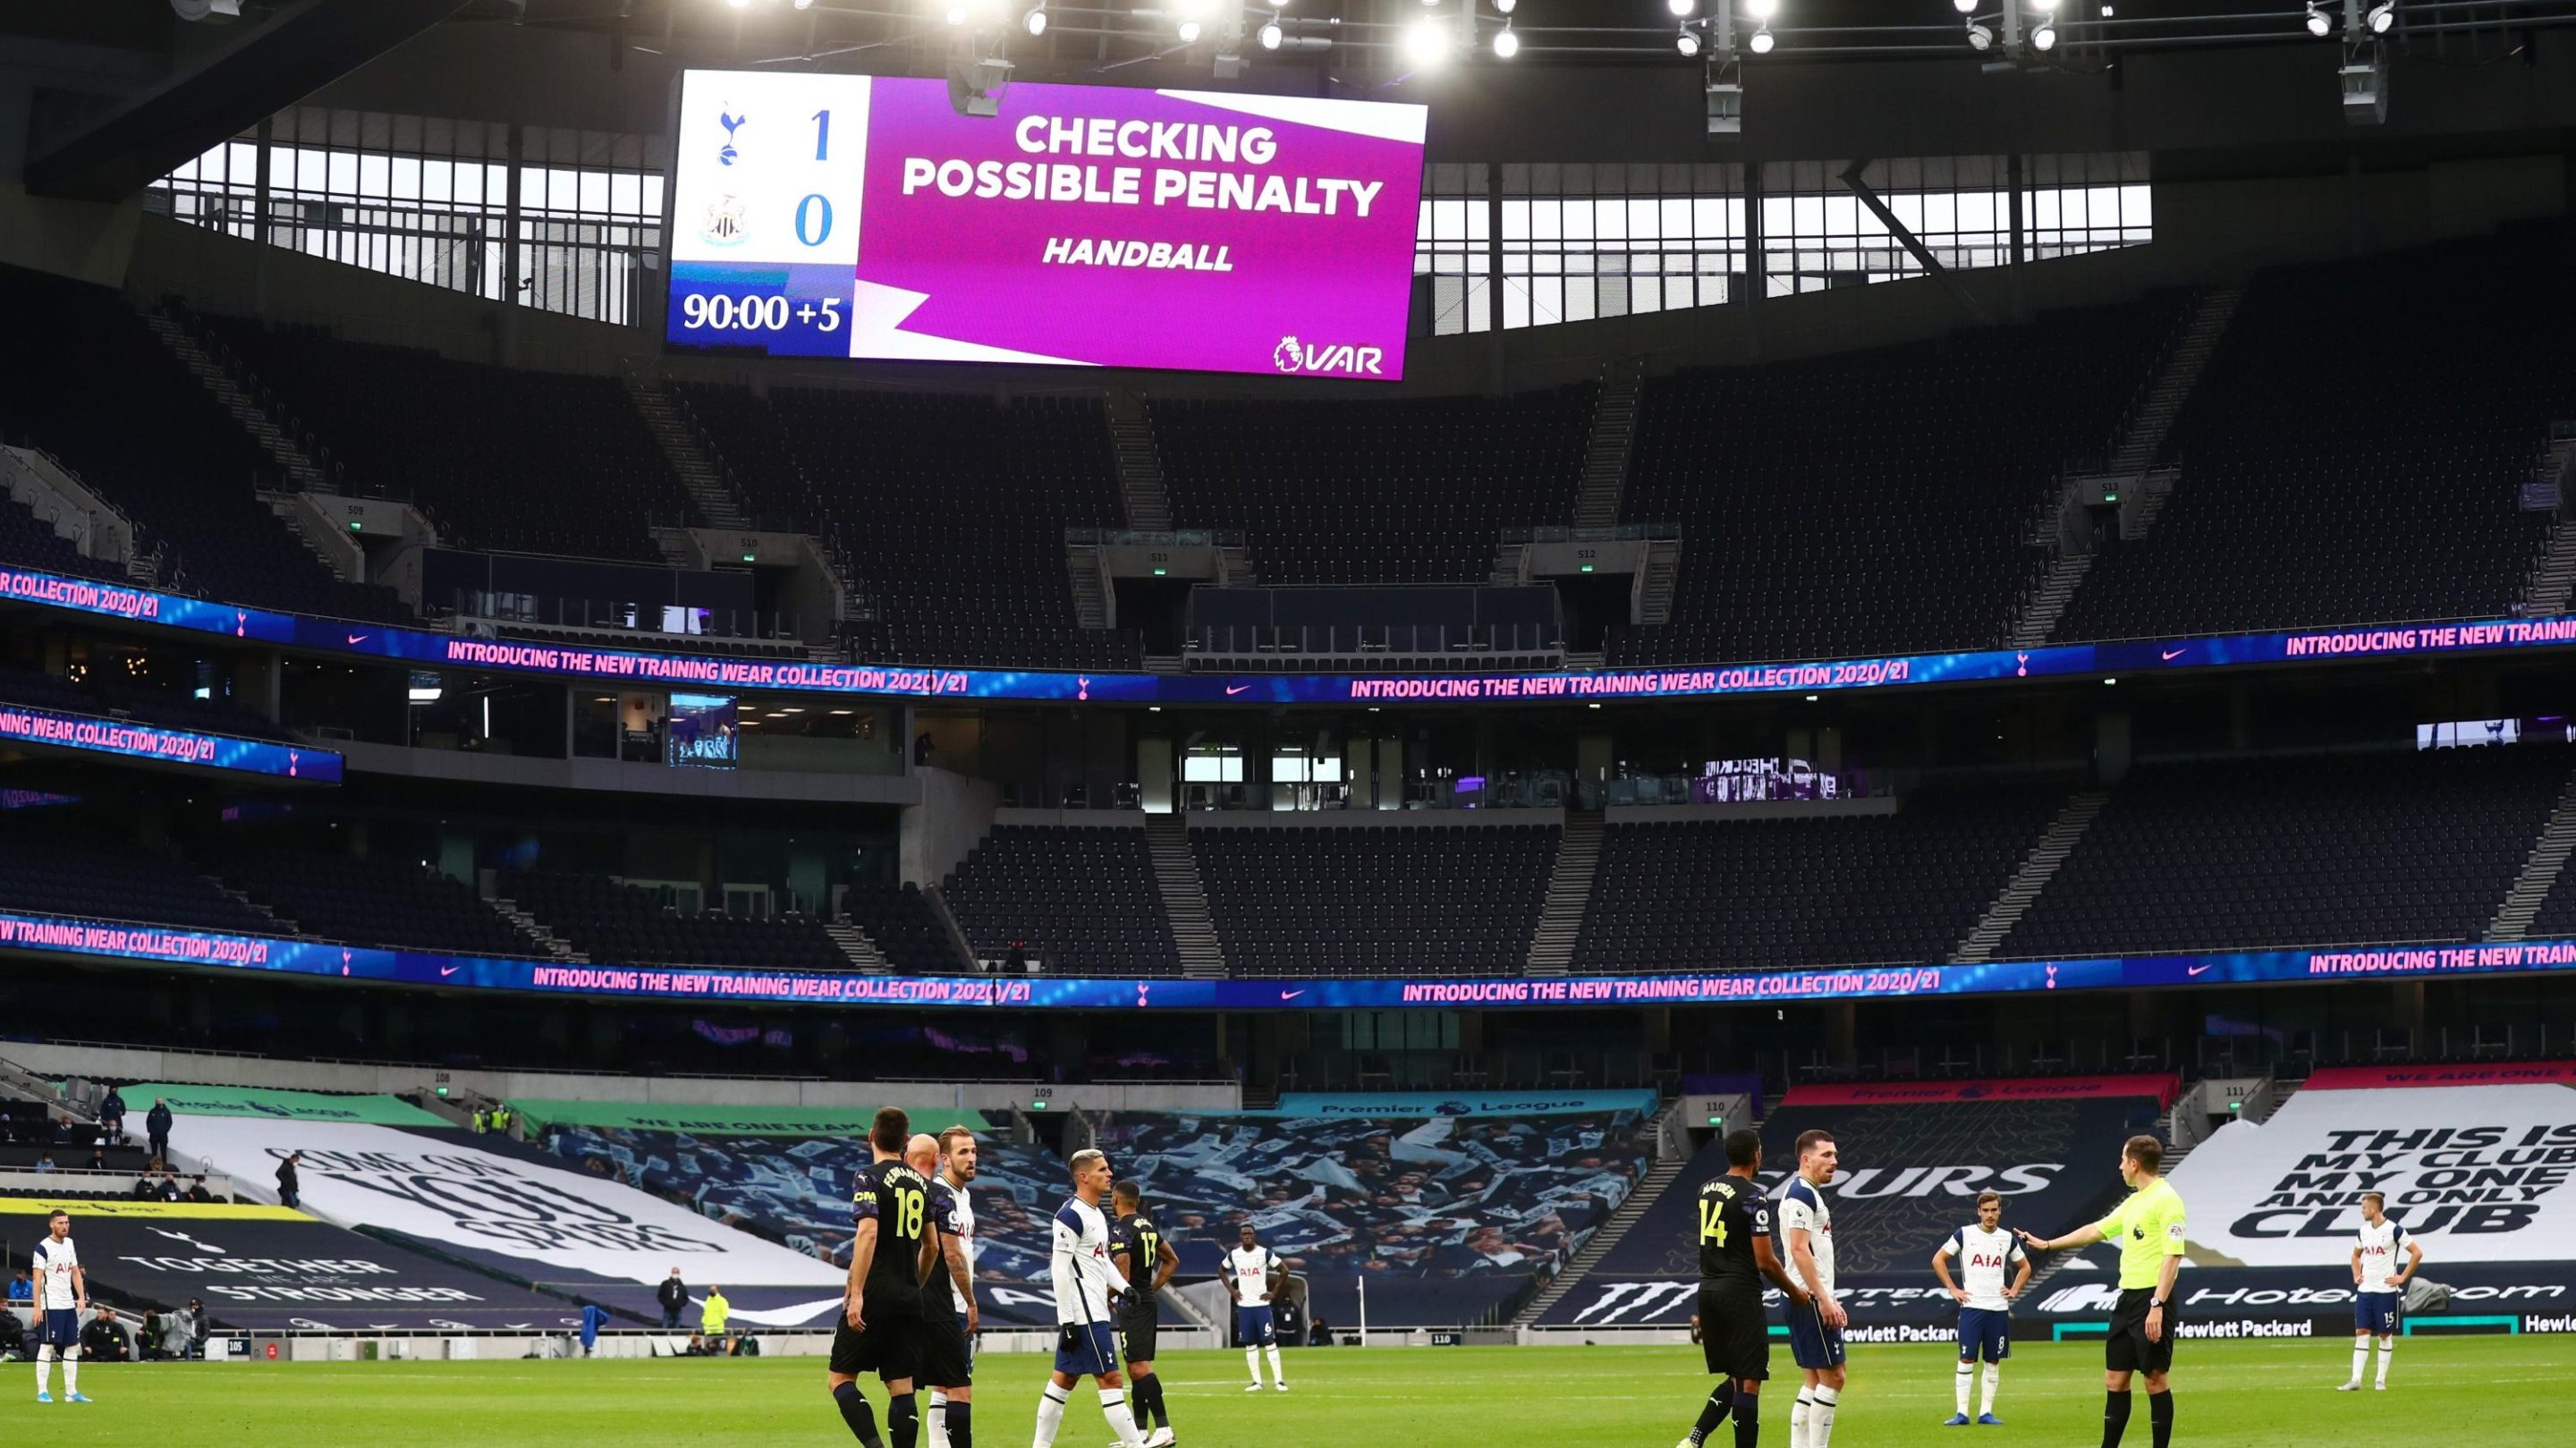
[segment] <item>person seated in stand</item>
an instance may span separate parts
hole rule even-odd
[[[708,1356],[710,1351],[705,1335],[702,1331],[693,1330],[683,1351],[684,1356]]]
[[[216,1200],[206,1184],[204,1175],[200,1173],[194,1177],[185,1195],[185,1200],[194,1203],[210,1203]]]
[[[155,1195],[161,1201],[174,1203],[184,1200],[184,1192],[174,1173],[165,1168],[155,1189]]]
[[[156,1183],[148,1170],[136,1179],[130,1194],[135,1200],[150,1200],[157,1199],[158,1191]]]
[[[139,1356],[142,1361],[161,1361],[169,1359],[168,1332],[160,1313],[148,1310],[139,1332]]]
[[[41,1173],[48,1173],[59,1170],[50,1151],[41,1154],[31,1170]]]
[[[96,1312],[81,1333],[82,1357],[89,1362],[126,1362],[132,1357],[127,1337],[108,1312]]]
[[[7,1302],[33,1302],[33,1284],[28,1272],[22,1268],[13,1275],[7,1286],[6,1298]]]
[[[93,1147],[91,1154],[85,1169],[97,1172],[104,1172],[110,1169],[103,1147]]]

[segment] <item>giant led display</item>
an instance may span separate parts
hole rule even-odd
[[[1402,373],[1426,111],[1421,106],[1287,97],[1019,83],[1007,87],[994,117],[960,115],[942,79],[693,71],[684,75],[675,143],[666,342],[673,348],[776,355],[1158,368],[1388,380]]]

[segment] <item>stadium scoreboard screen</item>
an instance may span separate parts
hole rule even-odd
[[[1402,375],[1426,118],[1423,106],[1240,94],[1012,83],[989,118],[959,114],[942,79],[691,71],[682,77],[670,219],[666,343],[671,349],[771,355],[1126,367],[1392,380]]]

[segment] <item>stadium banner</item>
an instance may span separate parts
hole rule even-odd
[[[1530,1116],[1583,1114],[1606,1115],[1622,1111],[1651,1112],[1658,1103],[1653,1090],[1573,1092],[1284,1092],[1273,1111],[1238,1113],[1245,1116],[1370,1118],[1392,1120],[1442,1116]]]
[[[372,660],[485,674],[534,675],[633,685],[793,693],[835,698],[932,697],[1025,701],[1226,706],[1510,704],[1814,692],[2309,663],[2349,659],[2438,657],[2576,645],[2576,616],[2316,633],[2194,636],[1926,655],[1499,675],[1350,676],[1334,675],[1121,674],[773,661],[494,639],[266,611],[88,580],[0,567],[0,600],[123,621],[228,637],[354,662]]]
[[[1410,104],[1025,82],[994,86],[990,114],[962,114],[945,79],[766,72],[687,71],[682,78],[673,170],[666,342],[671,348],[772,356],[1132,367],[1396,381],[1402,376],[1427,108]]]
[[[140,723],[127,720],[0,703],[0,741],[160,763],[324,784],[341,783],[344,757],[329,750]]]
[[[693,1288],[720,1282],[746,1322],[783,1327],[827,1319],[838,1307],[844,1274],[834,1267],[614,1180],[474,1146],[475,1138],[450,1132],[430,1134],[372,1124],[297,1121],[265,1117],[186,1116],[173,1137],[243,1184],[270,1182],[283,1158],[299,1151],[300,1206],[315,1216],[510,1280],[539,1283],[639,1316],[652,1313],[652,1290],[676,1264]]]
[[[2543,1083],[2576,1084],[2576,1061],[2548,1061],[2540,1062],[2498,1062],[2413,1066],[2364,1066],[2323,1068],[2314,1071],[2302,1085],[2302,1090],[2323,1090]]]
[[[312,1220],[304,1214],[282,1206],[248,1202],[198,1202],[119,1198],[76,1199],[66,1202],[40,1198],[0,1197],[0,1217],[30,1216],[41,1219],[59,1206],[74,1213],[77,1221],[101,1217],[145,1219],[291,1222]]]
[[[2351,1333],[2353,1289],[2345,1261],[2329,1253],[2302,1269],[2186,1269],[2177,1281],[2178,1331],[2185,1339],[2335,1338]],[[2576,1265],[2559,1262],[2508,1266],[2470,1264],[2425,1268],[2422,1278],[2451,1288],[2447,1307],[2407,1314],[2400,1330],[2412,1336],[2451,1332],[2576,1333]],[[1696,1275],[1623,1276],[1588,1274],[1536,1321],[1540,1329],[1685,1328],[1696,1307]],[[1845,1339],[1862,1342],[1954,1342],[1958,1304],[1932,1277],[1927,1267],[1919,1275],[1875,1274],[1837,1280],[1837,1295],[1854,1322]],[[2083,1261],[2015,1305],[2011,1333],[2020,1340],[2098,1341],[2119,1295],[2114,1268]],[[1783,1333],[1784,1296],[1766,1285],[1764,1295],[1775,1339]]]
[[[512,1098],[508,1104],[538,1131],[553,1126],[577,1126],[701,1134],[802,1137],[860,1137],[870,1131],[875,1107],[731,1106]],[[983,1113],[944,1106],[920,1106],[892,1097],[880,1104],[906,1107],[916,1132],[936,1133],[956,1124],[981,1132],[991,1128]]]
[[[1784,1108],[2066,1098],[2151,1097],[2169,1109],[2181,1089],[2176,1073],[2149,1074],[1914,1082],[1795,1084],[1781,1102]]]
[[[462,989],[506,990],[593,999],[691,999],[782,1004],[941,1008],[1222,1011],[1427,1008],[1542,1009],[1652,1005],[1771,1005],[1800,1002],[2383,979],[2446,978],[2576,970],[2576,941],[2362,949],[2256,951],[2236,954],[1527,979],[1212,980],[873,976],[841,973],[453,956],[274,937],[231,935],[139,923],[0,912],[0,951],[120,959],[209,969],[252,970]]]
[[[2369,1190],[2385,1194],[2386,1209],[2424,1249],[2428,1263],[2564,1261],[2576,1237],[2576,1090],[2562,1083],[2299,1091],[2264,1123],[2229,1122],[2193,1150],[2171,1176],[2189,1206],[2189,1258],[2204,1266],[2287,1267],[2347,1251],[2360,1221],[2358,1197]]]
[[[94,1290],[129,1308],[178,1309],[199,1298],[218,1327],[267,1330],[558,1330],[579,1324],[580,1306],[357,1234],[278,1206],[84,1201],[71,1203],[74,1234]],[[0,1199],[0,1215],[37,1214],[40,1203]]]
[[[345,1095],[294,1090],[141,1082],[120,1089],[137,1117],[153,1102],[164,1102],[176,1114],[208,1116],[251,1116],[308,1121],[335,1121],[455,1129],[453,1122],[392,1095]]]

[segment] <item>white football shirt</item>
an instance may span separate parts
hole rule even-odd
[[[2393,1219],[2384,1218],[2376,1227],[2365,1222],[2357,1229],[2357,1243],[2360,1255],[2361,1279],[2357,1291],[2371,1293],[2388,1293],[2398,1290],[2388,1285],[2387,1279],[2402,1272],[2401,1258],[2407,1238],[2402,1224]]]
[[[1787,1262],[1791,1278],[1802,1280],[1788,1246],[1790,1230],[1803,1228],[1810,1233],[1810,1250],[1815,1260],[1820,1286],[1829,1295],[1833,1293],[1835,1269],[1830,1208],[1822,1190],[1794,1175],[1787,1189],[1782,1193],[1779,1220],[1782,1246],[1781,1255]]]
[[[1225,1260],[1227,1270],[1236,1284],[1239,1306],[1256,1307],[1268,1305],[1270,1300],[1270,1276],[1278,1267],[1278,1260],[1267,1246],[1256,1246],[1248,1250],[1239,1246],[1228,1250]]]
[[[1102,1212],[1076,1197],[1060,1206],[1052,1224],[1052,1282],[1060,1326],[1111,1322],[1110,1298],[1129,1286],[1109,1258],[1107,1228]]]
[[[1941,1255],[1956,1255],[1959,1261],[1956,1281],[1968,1294],[1967,1307],[1987,1311],[2008,1311],[2011,1303],[2004,1295],[2016,1267],[2027,1256],[2016,1237],[2000,1228],[1990,1233],[1980,1224],[1971,1224],[1958,1229],[1940,1248]]]
[[[38,1241],[31,1252],[36,1284],[36,1302],[40,1308],[70,1310],[77,1306],[78,1301],[73,1272],[80,1265],[77,1250],[68,1237],[58,1242],[48,1236]]]

